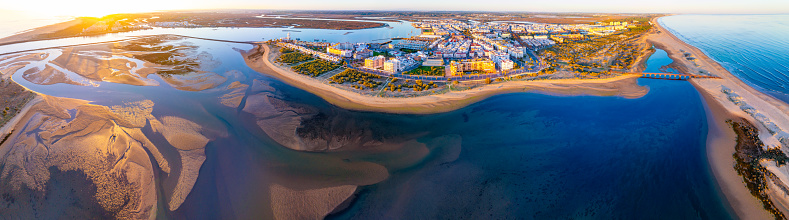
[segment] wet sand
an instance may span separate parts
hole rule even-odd
[[[674,68],[683,73],[699,74],[700,69],[723,79],[693,79],[689,81],[699,91],[706,105],[709,129],[706,150],[711,169],[726,199],[740,219],[773,219],[772,215],[763,208],[761,203],[747,189],[734,168],[735,161],[732,155],[735,151],[736,135],[730,126],[725,121],[729,119],[745,118],[760,129],[760,138],[767,144],[780,144],[767,132],[765,127],[751,116],[743,111],[736,105],[721,91],[724,86],[732,90],[743,97],[751,105],[761,113],[766,115],[780,127],[785,128],[789,123],[786,116],[789,105],[758,91],[744,83],[698,49],[682,41],[658,24],[656,18],[652,22],[660,33],[654,32],[647,39],[658,48],[665,50],[674,61],[669,67]],[[695,63],[684,58],[683,51],[691,53],[696,59]]]
[[[291,85],[310,92],[324,99],[330,103],[345,109],[403,114],[429,114],[445,112],[456,110],[495,95],[508,93],[523,92],[530,92],[564,96],[577,96],[581,95],[602,96],[617,96],[634,99],[648,94],[649,88],[637,85],[637,75],[626,75],[605,79],[584,80],[572,79],[528,81],[511,81],[487,85],[477,88],[461,91],[454,91],[442,94],[404,98],[390,98],[369,96],[338,88],[310,77],[296,73],[286,67],[274,63],[274,54],[270,53],[271,49],[268,45],[262,45],[242,54],[248,66],[257,72],[274,76]],[[264,55],[250,58],[250,55],[259,53],[262,48]]]

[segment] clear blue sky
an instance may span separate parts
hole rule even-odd
[[[231,8],[242,9],[293,9],[316,10],[389,10],[470,11],[520,11],[543,12],[624,12],[641,13],[646,12],[669,13],[715,13],[758,14],[789,13],[789,0],[653,0],[649,1],[629,0],[541,0],[537,1],[523,0],[391,0],[387,1],[373,0],[138,0],[121,2],[117,1],[97,0],[22,0],[12,1],[3,2],[4,9],[52,14],[91,15],[108,14],[122,12],[138,12],[158,10],[195,9],[208,9],[212,8],[227,9]]]

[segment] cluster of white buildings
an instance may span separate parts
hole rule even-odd
[[[188,21],[182,21],[180,22],[154,22],[152,26],[169,28],[182,27],[198,27],[198,25],[189,23]]]
[[[334,62],[341,62],[342,58],[340,57],[321,52],[316,51],[305,47],[303,46],[287,42],[278,42],[277,45],[281,47],[288,48],[300,51],[300,52],[316,56],[322,59]]]
[[[363,43],[358,43],[354,44],[345,42],[347,43],[337,43],[333,45],[327,47],[327,53],[341,57],[347,58],[362,59],[373,56],[374,52],[368,49],[369,44]]]
[[[533,49],[539,49],[551,46],[566,39],[575,39],[582,38],[589,34],[604,34],[629,27],[626,22],[599,24],[590,25],[586,24],[573,25],[493,22],[486,23],[472,22],[466,22],[449,19],[447,20],[427,20],[412,23],[413,27],[422,29],[421,37],[399,40],[380,48],[375,44],[355,43],[343,43],[315,45],[327,47],[325,53],[312,50],[297,44],[280,42],[281,46],[290,48],[328,60],[338,62],[345,58],[359,60],[364,59],[364,68],[392,73],[399,73],[423,65],[434,66],[447,65],[443,59],[453,60],[448,66],[453,75],[462,74],[467,69],[486,72],[495,71],[505,72],[514,69],[516,65],[515,60],[522,60]],[[387,52],[394,57],[375,56],[370,46],[381,52]],[[404,54],[396,49],[402,48],[418,50],[418,52]],[[428,61],[427,54],[423,50],[432,52],[432,58]]]

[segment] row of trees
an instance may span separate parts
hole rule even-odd
[[[341,64],[331,62],[320,59],[316,60],[305,63],[292,67],[293,70],[301,74],[316,77],[326,72],[339,68]]]
[[[372,74],[351,69],[347,69],[340,73],[330,77],[330,83],[342,84],[347,82],[356,83],[362,86],[355,86],[354,88],[362,89],[365,87],[371,89],[375,88],[382,84],[381,82],[375,81],[372,79],[380,79],[381,77],[377,75]]]

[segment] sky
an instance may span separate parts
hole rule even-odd
[[[650,13],[689,13],[712,14],[766,14],[789,13],[789,0],[653,0],[649,1],[629,0],[487,0],[402,0],[390,1],[368,0],[290,0],[283,1],[277,0],[144,0],[122,1],[92,0],[8,0],[2,4],[3,9],[48,15],[91,16],[101,16],[114,13],[141,12],[164,10],[205,9],[265,9],[330,10],[393,10],[440,11],[508,11],[553,12]]]

